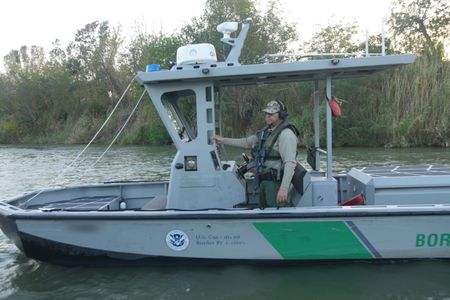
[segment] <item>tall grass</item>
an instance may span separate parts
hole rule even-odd
[[[396,70],[384,78],[383,85],[383,105],[384,109],[380,116],[380,121],[390,125],[386,133],[386,138],[392,146],[417,146],[421,145],[450,147],[450,63],[446,61],[437,61],[427,56],[420,56],[413,65]]]

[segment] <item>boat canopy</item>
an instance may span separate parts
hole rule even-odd
[[[202,64],[198,64],[190,66],[183,66],[178,69],[155,72],[139,72],[137,79],[141,84],[156,84],[180,82],[196,82],[213,81],[216,86],[227,86],[246,85],[262,83],[266,84],[273,83],[324,80],[329,77],[336,79],[359,77],[370,75],[376,72],[414,62],[416,55],[408,54],[398,55],[326,59],[294,62],[272,63],[245,65],[237,65]]]

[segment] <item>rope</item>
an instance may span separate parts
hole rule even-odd
[[[73,159],[71,163],[64,168],[60,173],[50,184],[50,185],[54,185],[74,164],[84,153],[97,137],[109,121],[112,116],[119,105],[130,88],[135,79],[135,77],[132,78],[132,79],[125,90],[120,98],[107,118],[99,129],[89,142],[77,156]],[[22,202],[21,207],[24,207],[27,203],[35,198],[43,192],[43,190],[41,190],[29,199],[23,203]]]
[[[124,129],[128,123],[138,107],[146,92],[145,90],[144,90],[135,106],[134,107],[127,119],[116,135],[112,141],[106,149],[98,158],[86,171],[87,171],[94,168],[94,167],[103,157],[109,150],[121,134]]]
[[[84,153],[97,137],[109,121],[110,119],[128,91],[135,78],[133,76],[133,78],[118,101],[109,115],[100,128],[93,137],[90,141],[84,148],[75,158],[61,173],[54,181],[56,181],[63,175],[64,175],[67,170],[72,167],[72,166],[78,159]]]

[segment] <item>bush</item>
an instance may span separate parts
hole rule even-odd
[[[0,130],[0,139],[1,143],[16,143],[20,142],[23,138],[24,132],[23,128],[17,118],[13,116],[13,117],[4,123]]]
[[[157,122],[152,122],[145,126],[141,127],[141,134],[140,138],[141,144],[160,145],[167,145],[173,143],[167,131],[162,122],[158,120]]]

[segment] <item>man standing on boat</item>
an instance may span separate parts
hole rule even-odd
[[[248,148],[253,148],[252,153],[257,162],[257,174],[260,184],[259,188],[260,196],[260,207],[271,207],[290,206],[288,195],[289,188],[296,166],[297,145],[299,133],[297,129],[286,121],[288,114],[287,109],[283,102],[279,100],[272,100],[267,104],[266,108],[262,110],[265,114],[265,118],[266,126],[250,137],[238,139],[228,138],[216,135],[211,138],[218,144],[224,144],[237,147]]]

